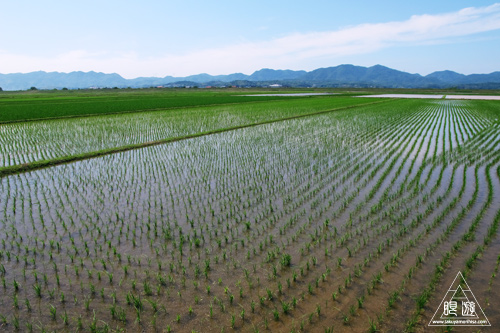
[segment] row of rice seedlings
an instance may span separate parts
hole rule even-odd
[[[421,263],[425,260],[428,255],[433,253],[435,247],[443,242],[443,238],[439,238],[435,240],[428,239],[433,242],[425,246],[425,251],[420,254],[416,254],[416,261],[415,266],[410,267],[408,273],[402,282],[400,287],[393,290],[393,292],[388,292],[390,295],[387,307],[384,313],[377,314],[377,321],[372,320],[370,326],[372,327],[378,323],[381,324],[389,314],[392,308],[394,308],[395,301],[400,299],[399,295],[405,290],[405,287],[409,279],[411,279],[418,269],[424,267]],[[448,206],[444,207],[441,214],[438,215],[430,224],[426,224],[425,227],[418,228],[422,230],[414,238],[410,240],[410,244],[417,245],[419,241],[423,241],[426,235],[430,235],[431,230],[440,224],[440,221],[444,221],[453,207],[455,207],[463,191],[461,191],[457,199],[452,200]],[[464,182],[462,188],[465,189],[465,184]],[[429,212],[428,208],[426,212]],[[446,229],[449,231],[452,229]],[[428,213],[425,215],[428,216]]]
[[[487,247],[491,245],[491,242],[494,238],[498,229],[498,224],[500,221],[500,210],[496,214],[494,222],[487,230],[487,234],[484,238],[484,246]],[[486,294],[488,295],[485,300],[488,304],[491,296],[492,291],[492,287],[498,273],[498,268],[500,264],[500,256],[497,256],[495,264],[491,271],[492,271],[488,282],[488,288]],[[498,166],[496,170],[496,175],[498,180],[500,180],[500,166]],[[492,249],[490,246],[490,252]],[[490,262],[487,263],[490,265]]]
[[[409,330],[414,330],[424,307],[435,289],[442,275],[445,274],[445,268],[448,267],[448,262],[453,259],[454,255],[469,241],[474,238],[474,235],[478,225],[481,220],[484,213],[489,204],[487,201],[476,217],[465,234],[451,246],[451,250],[446,252],[437,266],[433,274],[429,283],[423,291],[418,297],[416,303],[416,310],[412,316],[407,322],[406,329]],[[463,218],[467,212],[472,206],[477,196],[477,186],[474,197],[469,201],[467,206],[463,208],[459,217]],[[466,270],[469,265],[469,270],[472,266],[473,262],[477,256],[473,253],[472,258],[474,259],[469,258],[466,263]],[[457,223],[458,219],[456,218],[452,223]],[[493,221],[492,226],[496,223]]]
[[[373,294],[373,289],[378,285],[377,281],[381,280],[384,274],[390,273],[390,268],[395,265],[401,260],[405,260],[403,256],[410,248],[417,248],[419,242],[424,240],[425,235],[429,233],[429,228],[425,227],[423,231],[411,238],[401,238],[405,241],[404,245],[397,250],[385,265],[383,265],[384,269],[379,271],[378,273],[374,273],[373,276],[377,277],[369,286],[367,290],[369,295]],[[425,257],[431,252],[431,247],[427,246],[424,253],[417,256],[417,261],[416,266],[411,268],[412,275],[416,267],[421,267],[421,263]],[[397,290],[393,293],[390,293],[391,295],[385,315],[391,310],[394,305],[394,302],[397,298],[401,290]],[[383,312],[377,315],[377,321],[370,319],[370,328],[376,327],[377,323],[381,323],[384,317]],[[417,220],[425,219],[425,217],[418,216]],[[403,282],[403,286],[407,283],[406,277]],[[413,222],[409,225],[414,226]],[[345,322],[349,323],[350,321]]]
[[[395,263],[394,258],[391,258],[390,263],[390,265],[393,265]],[[398,255],[400,253],[404,253],[402,252],[400,252],[400,250],[397,251]],[[388,265],[386,263],[385,267],[387,270]],[[405,247],[403,247],[402,249],[404,252]],[[398,235],[401,235],[405,233],[406,233],[406,231],[401,234]],[[403,229],[401,230],[406,230],[406,227]],[[404,218],[403,216],[400,218]],[[379,254],[381,253],[379,250]],[[414,242],[413,240],[412,242]],[[380,247],[379,248],[380,250]]]
[[[399,251],[398,252],[399,254]]]
[[[482,219],[479,217],[477,217],[473,220],[476,221],[472,224],[471,228],[475,228],[475,225],[477,225],[478,221]],[[489,198],[488,200],[483,207],[483,209],[482,210],[486,208],[489,204]],[[491,192],[487,195],[490,197],[492,196]],[[470,201],[468,205],[469,207],[470,205]],[[488,187],[491,189],[491,186]]]

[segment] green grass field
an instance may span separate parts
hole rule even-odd
[[[290,100],[298,97],[259,97],[237,96],[246,93],[245,89],[240,91],[222,90],[190,89],[146,89],[142,90],[130,89],[112,90],[78,91],[43,91],[10,93],[6,92],[0,93],[0,122],[6,122],[36,119],[67,117],[153,110],[161,110],[175,108],[255,102],[284,99]]]

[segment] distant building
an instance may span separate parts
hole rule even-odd
[[[278,84],[273,84],[268,86],[271,88],[279,88],[283,86],[279,84]]]

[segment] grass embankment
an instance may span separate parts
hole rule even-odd
[[[53,166],[102,156],[131,150],[183,140],[204,136],[251,127],[282,121],[317,115],[325,113],[353,108],[360,106],[370,105],[390,102],[391,100],[380,101],[350,105],[308,113],[304,113],[287,117],[277,118],[262,121],[253,123],[234,126],[215,129],[181,136],[166,138],[164,139],[116,147],[83,153],[59,157],[48,160],[43,160],[0,168],[0,177],[34,170]]]

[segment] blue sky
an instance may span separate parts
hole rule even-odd
[[[489,1],[432,1],[422,0],[418,2],[384,1],[324,1],[296,2],[276,0],[258,1],[193,1],[109,0],[93,1],[61,1],[57,0],[35,1],[20,0],[12,1],[0,0],[0,73],[30,72],[39,70],[64,72],[81,71],[115,72],[127,78],[143,76],[183,76],[202,73],[225,74],[240,72],[247,74],[262,68],[308,70],[345,64],[368,66],[379,64],[413,73],[425,75],[437,70],[449,69],[466,74],[500,71],[500,3]]]

